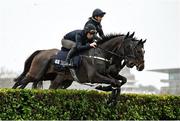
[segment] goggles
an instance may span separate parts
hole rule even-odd
[[[98,32],[95,30],[90,30],[89,33],[92,34],[96,34]]]

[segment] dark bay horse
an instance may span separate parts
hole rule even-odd
[[[114,78],[121,81],[121,85],[125,84],[127,81],[126,77],[119,75],[120,70],[127,64],[128,67],[131,68],[135,66],[137,66],[136,67],[138,71],[142,71],[144,68],[144,44],[146,40],[144,41],[140,40],[139,42],[136,38],[133,38],[134,33],[130,35],[128,33],[125,38],[127,43],[129,44],[126,44],[120,49],[127,48],[123,50],[115,50],[119,55],[114,54],[105,50],[97,48],[94,52],[94,58],[96,57],[105,57],[100,53],[104,53],[104,52],[112,56],[111,58],[111,62],[109,65],[106,61],[102,60],[97,60],[98,58],[94,61],[94,65],[99,68],[97,68],[98,72],[111,78]],[[72,84],[73,80],[64,80],[66,81],[61,81],[61,83],[59,82],[60,83],[58,88],[65,89],[67,88]],[[97,86],[96,89],[106,91],[112,91],[112,87],[111,86],[103,87],[100,85],[101,86]],[[129,64],[127,61],[129,60],[127,58],[128,56],[135,59]],[[53,81],[51,81],[51,88],[56,87],[58,82],[57,83],[53,83]],[[121,61],[125,60],[124,63]],[[123,55],[126,54],[126,56]],[[120,51],[122,52],[117,52]],[[56,85],[56,86],[52,86],[55,85]],[[135,57],[132,57],[133,56]]]
[[[142,70],[144,65],[144,57],[141,51],[141,57],[139,56],[135,58],[135,55],[139,55],[137,53],[133,53],[134,51],[136,52],[139,47],[140,46],[134,46],[135,44],[132,45],[132,42],[137,43],[136,45],[143,45],[144,43],[143,41],[139,41],[135,40],[132,36],[134,35],[129,36],[129,34],[125,35],[116,35],[106,36],[103,38],[103,42],[99,44],[99,48],[102,48],[100,49],[90,49],[90,50],[83,53],[82,60],[82,64],[81,66],[76,72],[79,79],[80,83],[88,83],[86,82],[95,83],[103,83],[110,84],[113,86],[118,87],[122,85],[117,79],[112,77],[113,76],[105,76],[105,73],[101,70],[99,70],[98,66],[93,62],[94,58],[91,58],[94,53],[101,53],[102,58],[109,60],[113,57],[120,64],[122,60],[126,60],[126,66],[131,68],[135,65]],[[24,68],[23,72],[19,77],[15,79],[16,81],[15,85],[12,87],[15,88],[21,86],[20,88],[23,88],[30,82],[38,83],[41,80],[55,80],[51,83],[53,83],[50,88],[56,88],[60,85],[67,84],[64,82],[69,81],[69,83],[63,88],[67,88],[71,84],[73,79],[71,75],[68,70],[61,72],[57,72],[55,71],[53,66],[55,66],[50,63],[50,61],[54,55],[55,56],[59,50],[57,49],[52,49],[48,50],[39,50],[35,52],[27,59],[25,63],[26,67],[30,67],[28,68]],[[99,67],[106,65],[104,61],[103,64],[101,59]],[[144,47],[140,47],[140,52],[143,48]],[[103,52],[104,50],[109,51],[107,52]],[[98,63],[98,60],[94,61]],[[136,50],[131,50],[132,48]],[[141,59],[143,61],[138,61]],[[27,62],[31,61],[31,63]],[[89,56],[86,55],[91,55]],[[112,66],[113,62],[111,65]]]

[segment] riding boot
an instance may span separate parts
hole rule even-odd
[[[71,48],[67,55],[65,63],[62,65],[65,67],[73,67],[73,65],[71,61],[71,58],[75,55],[76,51],[76,48],[74,47],[72,48]]]

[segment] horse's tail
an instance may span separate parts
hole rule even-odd
[[[24,69],[20,76],[19,76],[13,80],[15,81],[16,82],[17,82],[21,80],[22,80],[29,70],[29,69],[31,65],[32,61],[36,55],[40,53],[42,50],[38,50],[36,51],[29,56],[26,60],[24,65]]]

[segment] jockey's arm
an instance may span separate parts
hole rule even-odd
[[[96,42],[98,45],[102,40],[102,38],[97,36],[95,33],[93,38],[95,43]]]
[[[77,34],[76,37],[76,46],[77,50],[81,51],[82,50],[86,50],[91,48],[90,44],[88,43],[84,45],[82,45],[82,41],[80,35]]]

